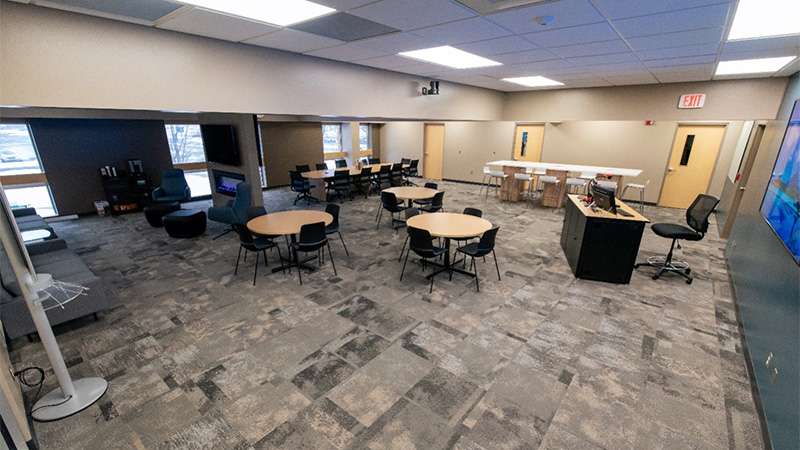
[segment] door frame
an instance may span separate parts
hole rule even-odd
[[[442,125],[442,143],[441,166],[441,176],[440,180],[444,179],[445,151],[445,143],[444,145],[446,134],[446,122],[433,122],[423,121],[423,130],[422,169],[422,173],[425,178],[428,176],[425,173],[425,156],[426,134],[428,125]]]
[[[669,165],[673,150],[677,141],[678,133],[681,126],[725,126],[720,143],[717,156],[711,171],[711,175],[705,189],[706,193],[712,182],[718,167],[723,144],[729,132],[731,121],[678,121],[675,126],[673,137],[670,143],[669,150],[664,165],[661,185],[659,189],[658,198],[656,202],[656,206],[661,206],[661,200],[669,171]]]
[[[516,139],[518,128],[521,126],[537,126],[541,125],[543,127],[542,132],[542,146],[539,159],[541,160],[544,153],[544,137],[546,132],[546,128],[547,122],[530,122],[522,121],[520,122],[515,122],[515,123],[511,145],[509,160],[514,160],[515,156]]]
[[[718,224],[720,237],[726,238],[729,237],[736,220],[744,193],[748,186],[748,182],[757,156],[763,143],[767,125],[765,121],[755,121],[746,145],[744,154],[736,174],[741,177],[733,182],[734,188],[733,197],[724,223]],[[731,161],[732,164],[736,162]]]

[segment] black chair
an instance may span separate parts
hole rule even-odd
[[[369,158],[367,157],[361,157],[360,160],[359,160],[362,165],[369,165]]]
[[[410,178],[415,175],[412,175],[412,168],[415,173],[418,164],[418,160],[413,160],[405,158],[401,162],[402,166],[403,184],[407,186],[412,186],[416,184],[412,182],[411,183]]]
[[[406,158],[401,158],[401,163],[402,165],[406,165],[410,164],[411,160],[412,159]]]
[[[400,163],[394,163],[390,168],[390,184],[392,187],[401,186],[403,185],[403,181],[402,164]]]
[[[431,213],[437,212],[439,211],[443,211],[443,203],[444,191],[439,191],[433,197],[430,204],[421,207],[420,210],[424,212]]]
[[[300,173],[300,174],[311,171],[310,170],[310,166],[308,165],[296,165],[296,171]]]
[[[655,280],[659,279],[665,272],[675,273],[685,278],[687,285],[692,283],[691,269],[687,262],[679,261],[673,261],[673,254],[676,244],[680,247],[679,240],[698,241],[703,239],[709,225],[709,218],[716,208],[719,202],[718,198],[705,194],[699,194],[695,199],[686,212],[686,221],[689,227],[678,224],[666,223],[654,223],[651,228],[656,235],[672,240],[669,252],[666,256],[649,257],[646,262],[635,264],[635,268],[642,266],[654,267],[658,271],[651,277]]]
[[[436,258],[448,251],[442,247],[434,246],[432,242],[432,235],[426,230],[410,227],[407,228],[410,243],[406,252],[401,273],[400,280],[402,281],[404,272],[410,252],[412,251],[422,258],[424,271],[425,263],[428,259]],[[430,276],[431,281],[429,292],[430,294],[432,291],[434,277]]]
[[[335,162],[335,167],[338,169],[343,168],[347,168],[347,161],[344,159],[336,159]]]
[[[343,239],[342,235],[340,231],[339,216],[340,209],[339,205],[333,204],[328,204],[325,209],[326,212],[330,214],[334,218],[330,225],[326,226],[326,235],[337,234],[341,240],[342,244],[347,256],[349,257],[349,252]]]
[[[474,267],[474,273],[476,281],[476,290],[479,291],[479,279],[477,266],[475,262],[475,258],[480,257],[484,257],[491,253],[494,259],[499,282],[501,278],[494,248],[495,244],[496,235],[500,227],[494,227],[483,234],[478,242],[470,243],[462,247],[457,248],[457,251],[464,254],[466,259],[467,256],[471,257],[471,264],[470,269]]]
[[[373,171],[373,186],[379,191],[385,188],[391,187],[390,166],[386,165],[380,167],[380,169],[377,173]]]
[[[296,205],[299,200],[304,199],[309,205],[312,200],[318,201],[310,195],[311,185],[307,180],[300,175],[300,172],[294,171],[290,171],[290,191],[297,193],[294,203]]]
[[[408,177],[418,177],[419,175],[418,171],[419,159],[415,159],[410,162],[409,173]]]
[[[349,169],[344,169],[342,170],[336,170],[333,178],[327,188],[329,192],[332,191],[340,201],[343,200],[346,195],[352,200],[352,192]]]
[[[426,206],[431,204],[432,200],[433,199],[421,199],[419,200],[414,200],[414,204],[420,205],[421,206]],[[426,188],[437,190],[438,190],[438,184],[433,182],[426,182],[424,185],[425,189]]]
[[[327,170],[327,164],[323,163],[316,163],[315,165],[315,169],[318,170]]]
[[[420,214],[420,211],[416,208],[410,207],[405,210],[405,218],[406,222],[411,218]],[[408,234],[405,239],[399,256],[398,261],[401,261],[407,244],[409,239]]]
[[[482,217],[482,211],[479,209],[470,207],[467,207],[463,210],[463,214],[472,216],[477,217]],[[469,237],[467,238],[452,238],[451,240],[456,241],[457,247],[461,247],[465,243],[471,241],[474,237]],[[464,266],[466,262],[466,258],[464,258]]]
[[[362,168],[360,174],[354,176],[352,182],[354,189],[360,193],[364,194],[366,199],[368,197],[371,190],[372,184],[372,171],[370,167]]]
[[[274,248],[278,250],[279,257],[282,262],[282,255],[280,251],[280,247],[269,237],[254,237],[251,232],[247,229],[245,225],[239,224],[233,224],[231,228],[239,235],[240,241],[240,245],[235,267],[234,275],[238,274],[239,261],[242,255],[242,250],[245,249],[245,263],[247,253],[251,252],[255,253],[256,258],[254,271],[253,284],[254,286],[256,283],[259,260],[259,253],[263,254],[265,267],[268,263],[266,250]]]
[[[380,164],[380,158],[375,158],[369,157],[368,160],[370,165]]]
[[[325,222],[316,222],[318,223],[307,224],[303,225],[300,230],[298,241],[292,244],[293,257],[295,262],[299,262],[298,253],[306,253],[317,252],[319,261],[323,261],[325,248],[327,248],[329,257],[334,271],[334,275],[338,275],[336,271],[333,255],[330,249],[330,245],[327,238]],[[299,280],[302,286],[302,277],[300,264],[297,264]]]
[[[394,218],[395,214],[401,213],[407,209],[407,207],[401,203],[399,203],[395,194],[390,192],[381,192],[381,207],[378,214],[376,229],[379,228],[383,210],[389,211],[391,215],[391,223],[393,230],[403,226],[404,221]],[[401,225],[395,227],[395,223],[400,223]]]

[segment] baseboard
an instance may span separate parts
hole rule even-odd
[[[78,214],[69,214],[71,215],[58,216],[47,218],[44,220],[49,223],[67,221],[72,220],[76,220],[81,216]],[[86,213],[89,214],[91,213]]]

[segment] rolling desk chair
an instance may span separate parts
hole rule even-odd
[[[691,269],[686,262],[673,260],[673,252],[678,240],[698,241],[703,239],[709,225],[709,218],[719,202],[718,198],[700,193],[686,211],[686,220],[689,227],[678,224],[664,223],[653,224],[651,228],[656,235],[673,240],[667,256],[656,256],[648,258],[646,262],[634,264],[634,267],[649,266],[659,270],[651,277],[656,281],[666,272],[675,273],[685,278],[688,285],[692,283]]]

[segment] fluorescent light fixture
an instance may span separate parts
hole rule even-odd
[[[787,35],[800,34],[800,1],[796,0],[739,0],[737,8],[728,38],[728,40],[735,40]]]
[[[283,0],[279,1],[269,0],[177,0],[181,3],[200,7],[222,13],[279,26],[287,26],[335,12],[335,9],[305,0]]]
[[[784,67],[796,58],[796,56],[787,56],[785,57],[779,57],[752,59],[721,61],[719,63],[715,75],[753,74],[764,73],[771,73],[776,72]]]
[[[502,80],[504,81],[521,85],[528,87],[538,87],[559,86],[563,86],[563,83],[541,76],[526,76],[528,77],[523,77],[503,78]]]
[[[402,56],[458,69],[464,69],[502,65],[501,63],[449,46],[436,47],[398,53]]]

